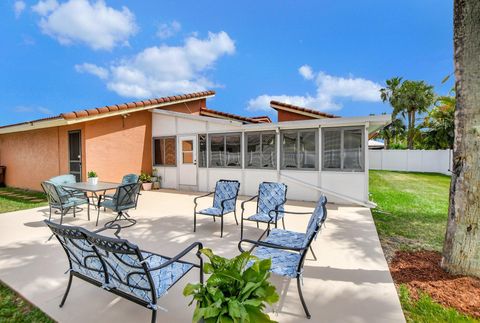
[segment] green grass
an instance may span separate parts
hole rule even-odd
[[[440,304],[433,301],[428,295],[424,294],[420,295],[419,299],[415,300],[410,297],[408,289],[405,285],[400,285],[399,290],[399,295],[402,306],[404,310],[407,322],[424,323],[438,323],[442,322],[463,323],[479,323],[480,321],[468,316],[462,314],[453,309],[444,307]]]
[[[7,187],[8,188],[0,188],[0,213],[10,212],[20,210],[38,207],[41,206],[48,205],[48,204],[45,198],[45,194],[42,193]],[[6,192],[15,193],[20,196],[12,196],[2,195]],[[29,200],[22,197],[29,197],[42,200],[41,202]]]
[[[370,171],[370,187],[371,199],[379,205],[372,212],[380,238],[385,239],[398,238],[400,249],[413,249],[418,248],[441,251],[444,237],[447,220],[450,177],[445,175],[437,174],[378,171]]]
[[[17,323],[28,322],[49,323],[54,321],[48,317],[48,316],[38,309],[31,305],[6,286],[0,282],[0,322],[13,322]]]

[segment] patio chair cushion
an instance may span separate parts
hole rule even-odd
[[[72,260],[72,270],[79,273],[83,275],[91,278],[103,284],[104,280],[104,270],[102,266],[101,262],[95,252],[87,241],[83,239],[67,239],[62,237],[65,246],[71,255],[70,259]]]
[[[273,211],[271,214],[273,218],[273,220],[268,214],[262,213],[258,213],[251,216],[247,218],[247,220],[263,222],[267,223],[271,221],[274,223],[275,221],[275,214]],[[284,217],[284,213],[278,213],[277,220],[279,220]]]
[[[277,275],[290,277],[293,278],[297,277],[297,271],[301,256],[299,253],[292,252],[283,250],[264,247],[260,246],[254,249],[253,255],[261,259],[266,259],[270,258],[272,262],[271,268],[271,272]]]
[[[84,195],[83,192],[81,192],[76,190],[65,188],[64,189],[62,185],[76,183],[76,179],[74,175],[68,174],[64,174],[66,175],[60,175],[49,179],[49,182],[53,183],[57,188],[57,191],[58,189],[60,195],[64,196],[65,195],[71,195],[72,193],[77,196]]]
[[[270,231],[270,233],[264,241],[270,243],[280,245],[289,248],[303,248],[305,242],[306,234],[292,231],[277,229],[275,228]]]
[[[88,199],[83,197],[71,197],[67,199],[67,201],[62,205],[64,208],[71,207],[81,205],[89,203]]]
[[[282,183],[278,183],[264,182],[259,185],[259,193],[257,211],[259,213],[268,215],[271,210],[275,210],[276,207],[283,212],[286,199],[287,186]]]
[[[224,214],[231,212],[235,209],[236,199],[232,199],[238,195],[239,185],[240,185],[238,181],[233,181],[221,180],[216,183],[213,205],[213,208],[217,208],[221,210],[222,208],[222,202],[225,201],[223,204],[224,210]]]
[[[209,208],[203,209],[197,212],[197,213],[205,215],[219,216],[222,215],[222,210],[221,208],[211,207]],[[225,213],[227,213],[226,211]]]
[[[110,286],[149,302],[153,302],[150,287],[147,276],[137,256],[133,254],[116,254],[113,256],[102,257],[108,263],[107,267],[109,272],[110,282]],[[163,296],[171,286],[177,282],[187,272],[194,266],[179,262],[174,262],[166,267],[151,272],[151,276],[155,287],[155,294],[157,298]],[[147,252],[141,252],[148,268],[153,268],[169,260],[169,259]],[[128,277],[128,281],[124,281],[125,277]]]

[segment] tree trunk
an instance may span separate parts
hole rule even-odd
[[[455,137],[453,157],[454,158],[450,194],[450,202],[447,227],[443,252],[442,266],[446,271],[457,274],[471,275],[480,277],[480,135],[480,0],[454,0],[454,48],[456,87]]]
[[[384,139],[385,148],[384,146],[384,148],[388,150],[390,147],[390,137],[389,139],[388,137]]]
[[[408,114],[408,122],[407,141],[407,148],[409,149],[413,149],[414,128],[415,124],[415,120],[414,116],[415,112],[413,111],[409,111]]]

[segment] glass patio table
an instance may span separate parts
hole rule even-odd
[[[98,182],[97,184],[93,185],[86,182],[79,182],[75,183],[72,183],[61,185],[66,188],[73,189],[85,192],[90,194],[90,198],[92,199],[92,203],[89,204],[92,205],[96,208],[98,207],[98,201],[99,195],[105,195],[106,191],[112,190],[116,190],[122,183],[102,182]]]

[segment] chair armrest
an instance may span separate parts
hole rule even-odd
[[[287,199],[286,199],[282,201],[276,205],[274,209],[269,211],[268,216],[272,219],[270,220],[274,220],[274,217],[270,215],[270,213],[275,212],[275,222],[277,219],[279,211],[280,212],[282,211],[278,210],[278,208],[286,203]]]
[[[254,249],[255,247],[260,246],[266,247],[274,249],[286,250],[295,251],[301,251],[305,249],[306,248],[292,248],[280,245],[267,242],[263,241],[259,241],[247,239],[241,239],[238,244],[238,248],[240,252],[245,252],[245,250],[241,247],[242,243],[249,243],[254,245],[250,250],[250,251]]]
[[[221,205],[222,209],[222,213],[223,215],[224,206],[225,202],[236,199],[238,197],[236,196],[226,199],[222,200]]]
[[[253,200],[259,197],[257,196],[259,195],[256,195],[251,198],[242,202],[241,205],[242,210],[244,210],[244,204]]]
[[[196,253],[197,256],[200,260],[200,266],[197,267],[203,266],[202,265],[202,260],[201,256],[200,251],[203,247],[202,243],[198,242],[194,242],[188,247],[174,257],[170,259],[166,262],[161,264],[161,265],[151,268],[148,269],[148,271],[153,271],[158,270],[167,266],[181,259],[182,258],[193,249],[198,246],[198,249]]]
[[[93,233],[98,233],[108,229],[112,229],[116,228],[116,232],[115,230],[114,235],[118,238],[120,238],[119,234],[122,228],[119,224],[115,224],[115,223],[108,226],[106,226],[97,230],[93,231]]]
[[[197,200],[201,198],[206,197],[213,194],[215,192],[210,192],[210,193],[200,196],[199,196],[195,198],[194,197],[194,202],[196,206],[197,204]]]
[[[297,212],[281,210],[278,210],[275,212],[280,213],[288,214],[305,215],[311,215],[313,211],[311,212]],[[276,210],[271,210],[274,211]]]

